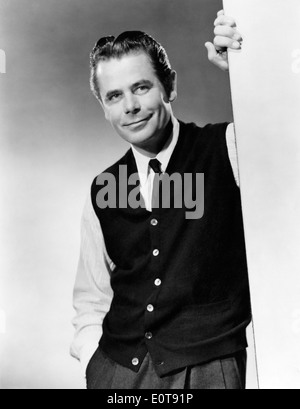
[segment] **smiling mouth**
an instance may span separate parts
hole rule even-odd
[[[151,119],[152,115],[144,119],[140,120],[127,124],[123,125],[126,127],[138,125],[148,121]]]

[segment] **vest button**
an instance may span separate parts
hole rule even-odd
[[[157,226],[158,224],[158,220],[154,219],[151,220],[151,225],[153,226]]]
[[[159,287],[160,285],[161,287],[162,281],[160,279],[156,279],[155,282],[155,286]]]
[[[145,335],[145,337],[149,340],[151,340],[153,338],[153,334],[151,332],[147,332]]]
[[[153,251],[153,254],[156,258],[158,256],[160,252],[158,251],[160,250],[156,249]]]
[[[150,304],[147,306],[147,311],[151,313],[154,311],[154,306]]]
[[[132,361],[132,365],[134,366],[138,366],[139,364],[139,359],[138,358],[134,358]]]

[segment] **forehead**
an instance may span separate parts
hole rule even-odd
[[[142,80],[148,80],[154,82],[158,80],[149,57],[143,52],[139,53],[126,55],[119,59],[114,58],[106,61],[99,62],[97,69],[97,77],[102,94],[112,90],[122,89],[130,86]]]

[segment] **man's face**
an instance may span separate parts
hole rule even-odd
[[[174,90],[171,94],[170,99],[166,94],[165,89],[159,80],[146,53],[140,51],[140,53],[126,55],[120,59],[112,59],[100,62],[97,71],[97,77],[99,82],[102,104],[106,118],[121,137],[128,142],[141,149],[148,150],[153,146],[159,144],[159,139],[164,136],[164,132],[171,118],[172,110],[170,101],[176,99],[176,74],[174,71]]]

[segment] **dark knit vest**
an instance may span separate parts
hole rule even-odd
[[[194,124],[180,124],[179,139],[171,158],[166,174],[205,174],[204,216],[197,220],[187,220],[185,213],[191,209],[181,208],[159,208],[149,212],[142,206],[137,209],[127,208],[112,208],[100,209],[97,204],[97,195],[101,188],[95,178],[91,190],[92,202],[103,232],[108,255],[117,267],[110,278],[114,296],[110,310],[104,321],[100,348],[114,361],[137,372],[149,351],[159,375],[163,376],[186,366],[201,364],[235,353],[247,347],[246,328],[251,321],[250,300],[240,192],[236,184],[228,154],[226,139],[227,124],[209,125],[201,129]],[[112,173],[118,182],[120,165],[127,165],[128,178],[139,171],[131,148],[124,157],[104,173]],[[129,193],[136,187],[128,186]]]

